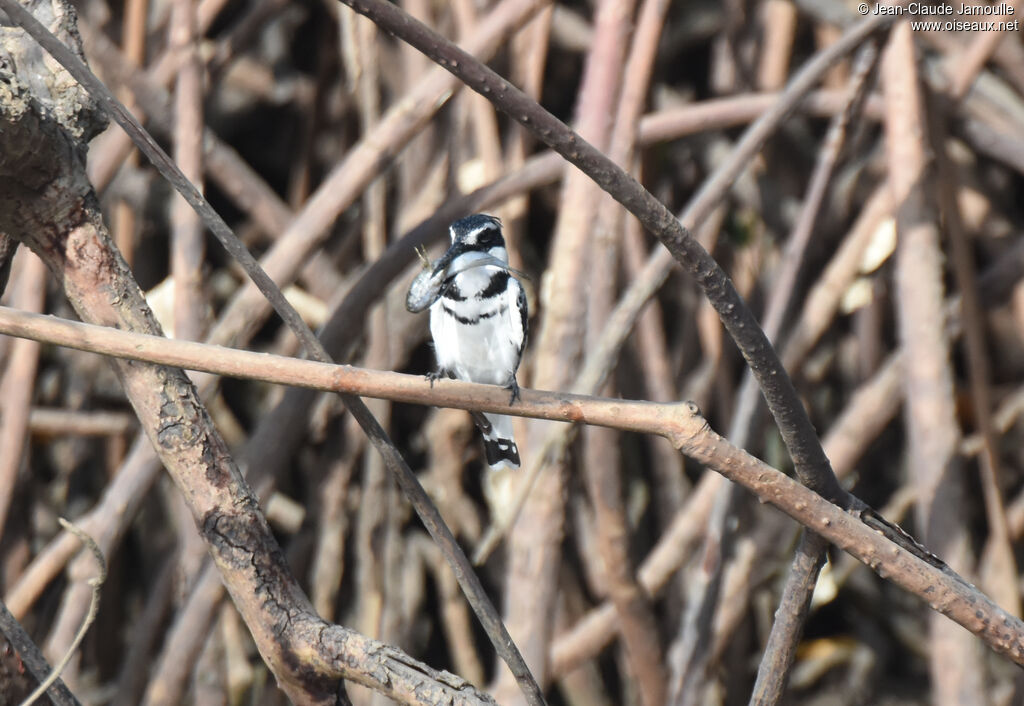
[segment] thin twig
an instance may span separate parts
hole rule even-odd
[[[788,682],[788,677],[810,605],[820,568],[824,561],[827,544],[820,536],[805,531],[802,537],[788,575],[778,611],[759,667],[757,679],[749,702],[751,706],[773,706],[778,703]]]
[[[146,34],[146,24],[149,5],[149,0],[130,0],[125,3],[122,21],[123,51],[126,60],[137,67],[145,62]],[[125,200],[117,199],[114,204],[111,222],[111,230],[116,244],[130,267],[134,261],[137,220],[135,208]],[[124,166],[130,169],[138,166],[138,154],[133,150],[124,161]],[[136,108],[130,95],[122,90],[122,99],[128,109],[135,113]]]
[[[578,421],[631,431],[650,431],[649,425],[658,419],[665,420],[683,405],[679,403],[626,402],[567,393],[522,390],[522,397],[510,405],[507,391],[501,395],[502,387],[442,379],[433,383],[422,376],[336,365],[141,334],[0,307],[0,334],[22,337],[100,354],[227,376],[336,392],[346,395],[501,413],[527,417],[565,421]]]
[[[53,671],[47,663],[43,653],[9,610],[4,602],[0,601],[0,631],[13,648],[18,652],[24,664],[40,684],[52,675],[56,675],[55,680],[49,683],[47,694],[52,701],[58,706],[82,706],[59,677],[59,672]]]
[[[765,332],[774,342],[781,332],[785,314],[793,300],[797,277],[846,139],[847,127],[861,106],[868,86],[868,79],[878,59],[877,44],[867,43],[856,57],[848,89],[847,104],[832,120],[810,182],[803,208],[788,242],[780,276],[774,285],[765,317]],[[826,544],[816,537],[804,534],[789,573],[759,670],[751,701],[762,706],[774,705],[780,701],[787,681],[819,568],[823,563]],[[753,436],[756,420],[757,397],[755,391],[745,385],[750,376],[745,377],[732,427],[744,441]]]
[[[91,552],[97,563],[99,569],[97,575],[86,582],[93,590],[88,612],[64,656],[54,669],[22,703],[22,706],[30,706],[54,684],[64,669],[68,665],[95,619],[98,612],[102,586],[107,577],[107,566],[103,555],[95,541],[87,533],[63,518],[58,518],[58,522],[63,528],[77,537]]]
[[[767,0],[760,6],[763,35],[760,61],[756,78],[758,87],[763,90],[772,90],[781,87],[785,82],[793,49],[797,23],[797,11],[795,6],[786,0]]]
[[[951,156],[947,152],[948,135],[938,110],[931,110],[932,149],[937,161],[937,195],[947,232],[953,271],[961,298],[963,339],[968,381],[976,424],[983,443],[978,463],[988,529],[988,535],[979,568],[982,585],[999,599],[1000,604],[1015,614],[1021,614],[1021,601],[1017,583],[1018,571],[1008,527],[1002,481],[1001,462],[997,448],[997,438],[992,416],[992,397],[990,360],[983,323],[985,318],[979,295],[971,245],[961,214],[957,198],[958,182]]]
[[[103,411],[77,411],[73,410],[35,407],[31,411],[29,419],[29,430],[31,434],[45,437],[68,436],[121,436],[131,431],[138,425],[135,417],[125,412]]]
[[[664,704],[666,679],[656,621],[649,598],[638,584],[629,546],[631,538],[619,468],[621,452],[619,436],[607,429],[588,428],[584,432],[584,480],[593,510],[598,553],[595,569],[604,577],[607,593],[618,613],[619,629],[633,682],[643,704],[657,706]],[[633,160],[639,123],[650,84],[656,49],[668,4],[663,0],[646,0],[641,6],[626,60],[616,118],[609,142],[609,157],[623,168],[628,168]],[[604,195],[600,201],[588,249],[590,290],[587,298],[587,347],[598,338],[614,305],[624,218],[622,206]],[[620,27],[628,24],[628,16],[620,15],[617,20]],[[613,383],[606,383],[605,394],[613,394]],[[561,208],[573,208],[564,203]]]
[[[543,83],[545,66],[548,55],[552,17],[556,6],[552,3],[544,8],[513,39],[511,45],[511,73],[514,83],[535,99],[539,99]],[[523,263],[520,247],[524,231],[528,201],[525,195],[510,200],[504,208],[503,230],[512,266],[521,268]],[[510,173],[523,166],[533,139],[527,130],[515,124],[511,129],[507,140],[505,166]]]
[[[683,268],[696,279],[715,308],[758,379],[802,482],[826,497],[848,506],[853,499],[837,482],[791,380],[752,314],[719,266],[662,203],[604,155],[531,99],[471,56],[389,3],[378,0],[345,0],[346,4],[369,17],[387,31],[411,44],[458,77],[468,86],[486,96],[500,109],[534,132],[538,137],[593,179],[635,215],[668,249]],[[863,21],[854,35],[859,42],[887,23],[883,15]]]
[[[174,142],[175,162],[179,165],[184,178],[201,187],[203,167],[203,76],[198,51],[195,0],[173,0],[168,45],[181,56],[181,63],[176,80],[174,110]],[[173,315],[174,336],[190,340],[200,340],[204,330],[203,267],[205,252],[205,236],[198,212],[180,199],[175,199],[172,206],[171,265],[174,298]]]
[[[1005,14],[992,18],[997,20],[999,26],[1004,28],[999,31],[993,30],[974,33],[975,37],[967,47],[951,56],[947,60],[947,72],[949,76],[948,94],[955,100],[959,101],[967,94],[973,83],[996,48],[1006,37],[1008,30],[1015,25],[1011,20],[1013,15],[1020,12],[1024,5],[1017,3],[1002,5],[1006,10]]]

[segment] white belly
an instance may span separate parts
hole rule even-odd
[[[430,325],[439,367],[452,372],[456,378],[467,381],[489,384],[506,385],[510,383],[518,365],[519,348],[521,341],[513,340],[514,332],[522,326],[519,322],[510,320],[510,316],[519,317],[519,313],[506,307],[504,311],[492,317],[481,319],[473,325],[463,324],[453,317],[446,315],[442,308],[444,299],[432,305]]]

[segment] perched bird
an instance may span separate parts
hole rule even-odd
[[[457,221],[450,226],[451,246],[434,267],[432,273],[435,280],[444,278],[439,290],[440,295],[430,307],[430,325],[438,366],[437,371],[429,376],[432,380],[445,376],[466,381],[506,386],[511,392],[510,404],[519,396],[516,374],[527,339],[527,305],[523,286],[508,270],[508,259],[499,218],[477,213]],[[511,418],[502,415],[475,414],[474,418],[483,435],[486,460],[492,470],[520,467],[520,456],[513,436]]]

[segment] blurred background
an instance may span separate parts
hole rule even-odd
[[[794,74],[864,17],[847,2],[768,0],[726,2],[406,0],[401,7],[478,56],[638,177],[712,252],[771,336],[845,486],[904,527],[1013,614],[1021,613],[1018,539],[1024,531],[1024,462],[1018,418],[1024,407],[1024,211],[1024,57],[1017,5],[987,6],[1006,31],[915,31],[912,56],[884,50],[887,33],[840,58],[799,101],[780,94]],[[519,375],[520,385],[665,402],[695,400],[715,430],[782,471],[792,464],[735,348],[696,285],[620,207],[521,128],[425,59],[333,0],[77,0],[79,24],[90,65],[194,179],[314,328],[327,325],[330,351],[340,362],[422,375],[434,368],[425,315],[407,314],[403,304],[420,243],[438,258],[452,220],[479,211],[501,217],[513,267],[529,275],[530,340]],[[522,469],[490,474],[475,427],[465,412],[368,401],[470,556],[553,704],[743,704],[748,699],[801,528],[651,436],[516,420]],[[109,365],[97,356],[0,336],[0,589],[9,608],[56,663],[85,616],[94,564],[56,523],[67,516],[96,538],[110,565],[98,618],[63,677],[84,704],[285,704],[213,571],[186,507],[150,452]],[[208,408],[263,499],[265,512],[317,612],[488,689],[504,704],[522,699],[477,624],[442,557],[337,399],[245,381],[205,381]],[[938,626],[925,605],[838,553],[821,575],[785,700],[801,704],[1022,703],[1022,673],[960,628]],[[168,335],[294,356],[299,344],[246,288],[244,276],[115,125],[91,143],[88,166],[112,234]],[[2,304],[74,318],[58,286],[34,257],[20,249]],[[15,654],[0,642],[0,703],[15,703],[32,687]],[[782,103],[792,114],[768,126],[765,141],[736,152],[747,127]],[[597,356],[618,332],[627,338],[602,367]],[[351,687],[354,704],[387,703],[385,698]],[[702,193],[714,175],[725,179],[720,196]],[[901,77],[921,89],[920,99],[901,93]],[[624,331],[612,312],[638,311]],[[580,376],[589,364],[606,375]]]

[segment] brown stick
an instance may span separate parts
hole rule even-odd
[[[847,136],[847,128],[861,106],[867,87],[867,80],[877,62],[878,52],[876,44],[868,43],[861,50],[856,59],[848,90],[848,104],[832,120],[808,187],[803,208],[787,244],[780,275],[774,285],[765,316],[765,331],[774,341],[780,333],[785,313],[789,309],[800,268]],[[805,534],[799,546],[786,582],[761,663],[750,703],[769,706],[780,702],[796,652],[818,573],[824,562],[826,545],[820,538]],[[746,375],[734,419],[738,424],[741,439],[749,439],[753,434],[758,403],[756,392],[746,384],[750,377]]]
[[[998,46],[1006,37],[1007,31],[1014,24],[1010,21],[1015,13],[1019,14],[1024,6],[1020,2],[1005,6],[1008,11],[996,19],[1004,28],[1003,30],[978,32],[975,38],[965,49],[948,58],[949,94],[956,102],[964,97],[990,57]]]
[[[2,602],[0,602],[0,632],[4,637],[11,647],[15,649],[24,665],[40,683],[49,676],[52,670],[39,648]],[[48,689],[46,695],[58,706],[81,706],[79,702],[60,678],[55,681]]]
[[[174,158],[186,178],[202,190],[204,117],[203,112],[203,68],[198,53],[197,0],[173,0],[168,31],[168,45],[171,52],[179,55],[179,67],[175,82],[173,139],[174,143]],[[173,280],[173,305],[172,336],[188,340],[201,340],[206,327],[206,300],[203,291],[205,248],[205,233],[200,215],[182,198],[178,196],[173,199],[171,211],[171,276]],[[180,497],[169,498],[169,513],[176,525],[180,550],[178,555],[185,587],[191,585],[206,555],[204,543],[196,531],[186,504]]]
[[[904,368],[903,384],[912,476],[919,490],[918,515],[924,537],[960,572],[974,568],[964,518],[962,476],[955,452],[960,432],[956,419],[948,341],[945,335],[943,304],[943,270],[936,217],[925,191],[930,162],[926,139],[928,131],[911,27],[905,22],[894,26],[883,63],[882,78],[887,105],[886,140],[889,179],[897,209],[898,243],[896,281],[899,294],[896,298],[901,349],[915,363]],[[936,702],[952,704],[974,702],[982,692],[982,666],[975,644],[946,622],[931,617],[931,659],[932,693]]]
[[[786,0],[767,0],[760,7],[761,22],[764,34],[763,44],[759,68],[757,74],[757,86],[763,90],[776,90],[782,87],[786,80],[795,37],[797,20],[797,8]]]
[[[336,366],[241,351],[229,351],[205,345],[119,331],[37,315],[17,313],[0,306],[0,332],[12,335],[28,335],[50,343],[133,358],[143,354],[155,364],[183,364],[191,369],[249,378],[245,371],[260,365],[261,379],[284,384],[315,385],[324,390],[344,389],[354,394],[520,416],[600,425],[623,430],[659,434],[671,439],[684,453],[754,492],[763,501],[773,505],[860,560],[888,580],[917,595],[934,609],[978,635],[994,650],[1024,665],[1024,622],[1011,615],[950,570],[896,545],[874,528],[872,516],[845,512],[795,481],[731,445],[712,431],[691,403],[665,405],[528,390],[511,406],[505,388],[448,380],[437,381],[433,387],[422,377]]]
[[[148,0],[131,0],[125,4],[122,26],[124,57],[135,66],[141,66],[145,60],[146,36],[146,27],[149,4]],[[135,241],[137,222],[135,209],[127,201],[119,199],[115,202],[111,228],[118,248],[124,256],[130,267],[134,263]],[[138,165],[138,152],[132,151],[123,162],[130,168]],[[130,96],[122,91],[120,97],[129,110],[136,111]]]
[[[18,473],[21,466],[28,438],[31,405],[39,359],[39,344],[29,341],[17,341],[11,346],[6,367],[0,380],[0,466],[0,533],[1,537],[14,492]],[[24,253],[20,259],[22,264],[18,279],[18,290],[14,299],[18,306],[29,311],[41,312],[45,301],[46,283],[46,267],[38,257]]]
[[[629,550],[630,534],[619,473],[619,436],[606,429],[584,429],[584,478],[594,512],[594,527],[600,561],[597,570],[603,577],[607,592],[618,614],[620,630],[631,675],[644,705],[659,706],[664,702],[666,681],[656,623],[648,597],[637,583]],[[642,5],[622,78],[622,89],[609,149],[610,158],[625,169],[633,159],[639,120],[646,100],[656,48],[667,6],[662,0],[649,0]],[[587,339],[591,343],[598,338],[614,305],[623,219],[622,207],[606,196],[601,201],[588,248],[590,289],[587,297]],[[619,15],[619,25],[628,22],[628,17]]]
[[[837,482],[791,381],[752,315],[720,267],[657,199],[591,145],[538,105],[469,55],[392,6],[377,0],[351,0],[348,4],[413,45],[455,74],[470,87],[484,94],[509,115],[535,131],[537,135],[583,171],[628,208],[664,243],[672,255],[701,286],[757,377],[802,481],[825,496],[846,503],[854,500]],[[849,37],[849,41],[858,43],[885,23],[876,16],[861,24]]]
[[[539,100],[543,82],[545,65],[547,60],[552,19],[555,7],[553,3],[540,11],[512,40],[511,74],[514,83],[535,100]],[[520,244],[522,240],[529,198],[524,195],[510,200],[503,209],[508,218],[502,223],[511,266],[521,269],[523,265]],[[510,171],[516,170],[524,164],[533,139],[522,126],[513,125],[508,136],[506,152],[506,169]]]
[[[351,613],[351,623],[362,633],[385,642],[399,644],[395,626],[394,596],[398,590],[388,573],[396,549],[395,512],[397,489],[389,482],[388,471],[379,453],[362,457],[361,505],[353,530],[355,579],[357,587],[355,606]],[[352,77],[358,104],[362,139],[369,139],[381,121],[378,44],[374,41],[377,35],[376,25],[341,5],[338,10],[352,26],[355,41],[352,47],[345,45],[346,72]],[[363,257],[369,262],[378,260],[386,248],[386,186],[383,180],[377,180],[368,186],[361,199],[365,218],[361,229]],[[368,313],[366,365],[373,368],[390,368],[388,299],[383,297]],[[385,429],[390,424],[391,404],[373,399],[366,404]]]
[[[985,311],[981,304],[971,246],[961,215],[957,199],[958,185],[951,157],[947,151],[948,135],[936,109],[932,120],[933,148],[938,165],[937,194],[947,231],[953,270],[961,298],[963,339],[973,409],[983,446],[978,458],[978,465],[988,527],[988,537],[982,555],[979,571],[982,585],[997,598],[999,603],[1015,614],[1021,614],[1021,602],[1017,582],[1018,571],[1008,525],[1002,486],[1001,463],[997,448],[996,430],[993,421],[990,360],[983,324]]]
[[[547,683],[546,649],[552,635],[562,541],[567,466],[564,458],[556,459],[537,480],[530,503],[525,505],[516,525],[517,529],[509,538],[505,614],[512,633],[522,642],[525,656],[543,684]],[[550,278],[542,305],[544,313],[534,345],[533,384],[556,389],[568,387],[582,349],[586,328],[587,299],[584,288],[590,260],[594,212],[589,206],[600,192],[586,175],[574,170],[566,173],[547,267],[558,276]],[[634,3],[604,0],[596,7],[594,43],[588,53],[575,109],[575,117],[582,134],[599,145],[607,145],[611,128],[607,116],[613,111],[621,81],[622,62],[627,41],[626,18],[631,15]],[[503,673],[494,694],[501,702],[514,698]],[[529,465],[545,462],[531,444]],[[537,425],[528,427],[531,440],[543,434]],[[528,476],[520,478],[517,486],[528,482]]]
[[[803,625],[809,610],[819,571],[824,562],[827,543],[819,536],[805,531],[790,568],[780,602],[758,671],[758,678],[748,703],[752,706],[772,706],[778,703],[787,686],[789,672],[796,655],[796,649],[803,631]]]
[[[175,102],[174,156],[184,175],[201,189],[203,172],[202,149],[204,121],[202,107],[203,94],[202,71],[198,54],[195,0],[174,0],[169,35],[169,44],[172,50],[180,55],[180,65],[176,81]],[[205,240],[201,219],[185,200],[177,196],[174,201],[172,212],[171,275],[174,281],[174,337],[200,341],[204,328],[204,299],[202,291],[202,269],[205,251]]]
[[[79,411],[36,407],[32,409],[29,420],[30,433],[44,437],[67,436],[121,436],[133,430],[136,426],[134,417],[128,413],[97,411]]]
[[[678,398],[677,388],[672,371],[664,327],[663,310],[656,298],[650,301],[637,320],[634,348],[642,363],[646,399],[658,402],[667,402]],[[648,441],[654,456],[652,465],[656,480],[656,503],[661,521],[667,524],[675,512],[683,503],[687,485],[680,456],[663,439],[653,438]],[[642,269],[646,253],[642,227],[631,217],[624,225],[623,240],[623,256],[627,277],[631,279],[636,277]]]

